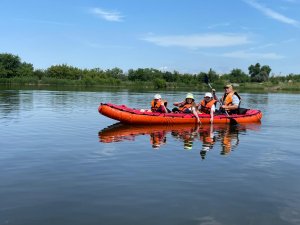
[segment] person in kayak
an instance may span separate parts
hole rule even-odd
[[[197,106],[195,102],[194,97],[192,93],[187,93],[185,100],[181,102],[175,102],[173,105],[178,107],[173,108],[172,111],[172,112],[179,113],[193,113],[194,115],[197,119],[197,123],[201,123],[200,119],[199,118],[197,110]]]
[[[166,100],[162,100],[162,98],[160,94],[155,94],[153,100],[151,102],[151,109],[142,109],[139,111],[144,112],[153,112],[166,113],[171,111],[166,108],[167,104],[167,101]]]
[[[160,94],[156,94],[155,93],[154,98],[151,102],[151,111],[154,112],[167,113],[168,111],[166,107],[167,106],[167,102],[166,100],[162,100],[162,98]]]
[[[216,108],[215,108],[217,100],[214,99],[213,96],[210,92],[206,92],[208,93],[205,93],[204,98],[198,105],[198,110],[201,112],[199,113],[210,114],[210,123],[213,123],[214,111],[215,113]]]
[[[224,86],[224,94],[221,100],[220,101],[221,106],[220,107],[220,112],[223,112],[224,114],[225,110],[229,113],[227,114],[233,114],[238,113],[240,104],[241,97],[238,94],[238,93],[233,90],[233,88],[232,84],[228,84]],[[218,99],[215,93],[215,91],[213,88],[214,99],[217,100],[219,100]]]

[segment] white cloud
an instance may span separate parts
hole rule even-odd
[[[91,11],[91,13],[105,20],[115,22],[121,22],[123,17],[119,12],[111,11],[104,10],[100,8],[92,8]]]
[[[233,52],[230,52],[222,54],[223,57],[235,58],[244,59],[271,59],[275,60],[276,59],[281,59],[285,57],[281,55],[279,55],[276,53],[271,53],[273,52],[267,53],[254,53],[243,51],[237,51]]]
[[[232,34],[199,34],[197,35],[176,35],[162,36],[150,35],[146,37],[142,38],[142,40],[150,42],[160,46],[168,47],[173,46],[181,47],[196,48],[220,47],[223,47],[241,45],[250,43],[249,39],[246,35]]]
[[[295,20],[277,12],[260,4],[253,0],[244,0],[245,2],[255,8],[260,11],[267,16],[273,19],[281,22],[284,23],[299,27],[300,24],[299,21]]]

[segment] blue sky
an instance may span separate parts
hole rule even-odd
[[[262,65],[270,65],[273,75],[300,74],[300,0],[196,0],[23,0],[0,0],[1,13],[0,18],[0,51],[15,54],[21,57],[22,61],[32,63],[36,69],[45,69],[52,65],[65,64],[81,68],[94,68],[109,69],[118,67],[124,70],[142,68],[150,68],[191,73],[206,72],[211,68],[219,73],[226,73],[237,67],[248,74],[248,66],[258,62]]]

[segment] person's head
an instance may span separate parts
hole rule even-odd
[[[229,93],[233,91],[233,87],[232,84],[228,84],[224,86],[224,91],[227,93]]]
[[[161,99],[161,95],[159,94],[155,94],[154,96],[154,100],[157,101]]]
[[[208,93],[205,93],[204,98],[205,101],[207,102],[211,101],[213,97],[211,93],[210,92],[206,92]]]
[[[186,98],[186,102],[191,103],[194,101],[194,97],[192,93],[187,93]]]

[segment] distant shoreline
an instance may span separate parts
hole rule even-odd
[[[210,89],[207,85],[200,82],[195,84],[193,86],[175,83],[167,83],[165,87],[158,88],[151,82],[132,82],[126,81],[118,83],[114,83],[108,84],[109,83],[99,84],[100,83],[92,84],[84,84],[79,81],[66,80],[56,79],[52,79],[51,82],[43,82],[43,80],[34,79],[28,80],[28,78],[24,79],[13,79],[15,78],[6,79],[0,78],[0,85],[1,89],[9,88],[42,89],[54,89],[58,90],[71,89],[98,89],[106,89],[110,88],[117,89],[131,89],[138,90],[138,89],[158,91],[186,90],[195,91],[210,91]],[[280,82],[276,84],[270,82],[266,82],[258,83],[249,82],[247,83],[233,84],[235,89],[240,92],[250,91],[253,92],[300,92],[300,82]],[[223,85],[210,83],[218,92],[222,92],[223,88]]]

